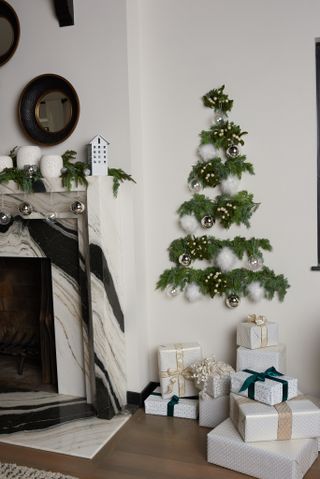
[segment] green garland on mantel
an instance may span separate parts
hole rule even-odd
[[[73,150],[68,150],[62,155],[63,163],[63,168],[60,177],[62,182],[62,186],[71,192],[73,183],[77,186],[80,185],[87,186],[88,182],[86,177],[88,172],[88,164],[80,161],[75,161],[77,154],[77,152]],[[14,147],[9,154],[13,161],[13,168],[7,168],[0,172],[0,184],[4,184],[13,181],[17,184],[18,188],[24,192],[29,193],[33,192],[33,187],[35,183],[41,181],[42,179],[39,169],[37,169],[35,173],[31,178],[27,176],[24,170],[17,169],[16,164],[16,156],[18,147]],[[119,168],[108,168],[108,176],[113,177],[113,194],[116,198],[121,183],[128,181],[136,182],[132,177],[123,170]]]

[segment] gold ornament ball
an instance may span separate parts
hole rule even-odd
[[[228,296],[225,301],[226,306],[231,309],[238,307],[240,303],[240,299],[238,295],[234,294],[232,294]]]

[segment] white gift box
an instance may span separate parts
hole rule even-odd
[[[204,394],[208,394],[213,397],[216,398],[230,394],[231,384],[230,374],[235,372],[233,368],[228,364],[222,361],[216,361],[214,357],[207,357],[191,365],[194,378],[194,383],[199,390]]]
[[[260,325],[258,325],[252,321],[247,321],[240,323],[237,327],[237,345],[242,346],[246,348],[253,349],[277,345],[279,336],[278,329],[278,324],[274,322],[269,322],[267,321]]]
[[[214,398],[218,398],[222,396],[225,396],[230,394],[231,386],[231,381],[230,374],[221,377],[217,376],[210,376],[208,379],[207,387],[205,392]]]
[[[208,434],[207,441],[207,456],[208,462],[260,479],[302,479],[305,474],[311,466],[318,456],[317,443],[317,439],[301,439],[285,441],[274,441],[254,443],[248,443],[244,442],[232,423],[231,419],[227,419]]]
[[[145,409],[145,413],[148,414],[166,416],[171,415],[169,411],[168,405],[173,398],[163,399],[161,396],[161,390],[159,386],[155,390],[144,402]],[[178,402],[173,405],[171,409],[174,417],[186,418],[193,419],[197,419],[198,415],[198,407],[199,403],[198,399],[178,398]]]
[[[244,441],[249,442],[275,440],[283,440],[307,438],[317,438],[320,434],[320,409],[311,401],[301,394],[296,398],[275,406],[268,405],[234,394],[230,394],[230,416],[234,424]]]
[[[179,397],[185,397],[197,395],[198,391],[194,384],[189,366],[193,363],[201,359],[201,346],[197,343],[178,343],[161,346],[159,346],[158,353],[158,361],[160,380],[161,393],[163,398],[169,398],[175,395]]]
[[[252,369],[260,372],[264,371],[270,367],[274,366],[277,370],[282,372],[286,372],[286,347],[283,343],[276,346],[272,346],[264,348],[256,349],[250,349],[239,346],[237,349],[237,362],[236,367],[237,371],[245,369]]]
[[[267,378],[263,381],[257,381],[251,386],[253,390],[252,393],[255,400],[266,404],[273,405],[283,402],[283,393],[285,385],[279,381],[285,381],[287,384],[287,400],[292,399],[298,395],[298,380],[295,378],[283,375],[284,376],[276,376],[272,379]],[[252,373],[244,371],[239,371],[231,375],[231,391],[244,397],[248,397],[250,388],[243,391],[239,391],[246,379],[253,375]]]
[[[200,426],[213,428],[229,417],[229,395],[219,397],[215,398],[208,396],[202,398],[200,394],[199,399],[199,424]]]

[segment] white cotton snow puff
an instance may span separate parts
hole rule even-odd
[[[212,159],[216,156],[217,152],[217,151],[213,144],[209,143],[210,144],[204,144],[199,146],[198,151],[199,154],[201,158],[205,161],[211,160]]]
[[[196,218],[193,214],[189,214],[191,215],[185,215],[180,218],[180,224],[184,231],[189,234],[194,233],[199,226],[199,224]]]
[[[222,193],[231,196],[235,195],[238,192],[240,181],[238,177],[234,175],[229,175],[226,179],[222,180],[220,186]]]
[[[249,284],[247,288],[248,294],[249,299],[254,302],[258,302],[263,298],[265,294],[265,290],[263,286],[257,281],[255,281],[250,284]]]
[[[200,299],[202,295],[202,294],[198,285],[194,283],[192,283],[188,285],[185,290],[185,295],[189,302],[194,302]]]
[[[217,255],[216,258],[216,262],[217,266],[222,270],[220,271],[226,272],[231,271],[234,267],[237,261],[237,257],[231,249],[227,247],[223,247]]]

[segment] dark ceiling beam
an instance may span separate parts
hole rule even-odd
[[[60,27],[74,25],[74,9],[73,0],[54,0],[54,4],[56,13],[59,23]]]

